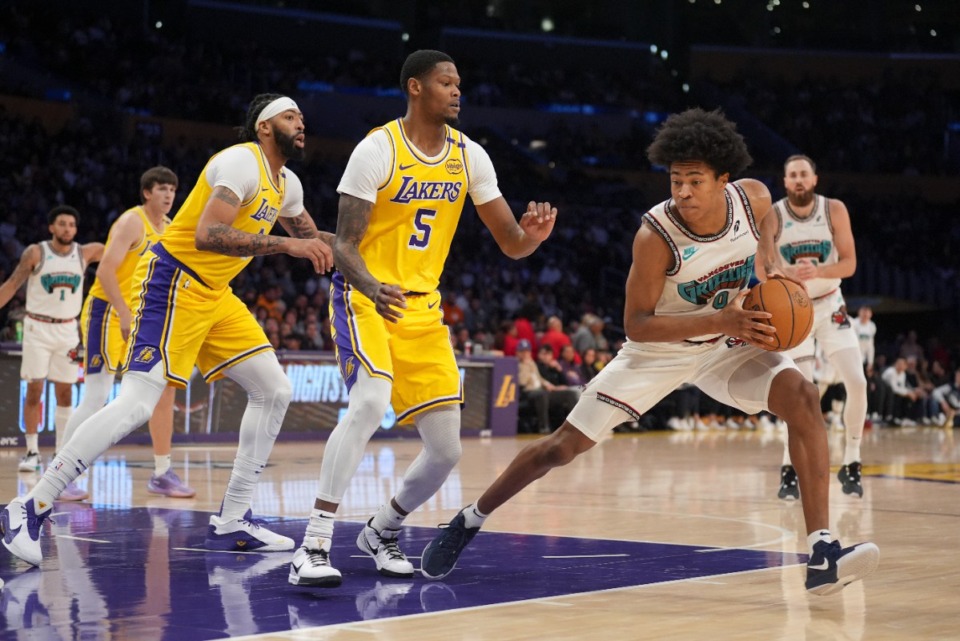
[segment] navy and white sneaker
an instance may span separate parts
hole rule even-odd
[[[224,519],[219,514],[210,516],[209,525],[204,547],[209,550],[232,551],[254,551],[263,552],[288,551],[294,549],[294,541],[290,538],[273,532],[265,527],[265,521],[253,517],[251,509],[247,511],[241,519]]]
[[[863,489],[861,481],[861,473],[862,467],[860,462],[853,462],[847,465],[843,465],[838,472],[837,477],[842,485],[842,490],[844,494],[851,495],[855,494],[859,497],[863,497]]]
[[[778,493],[779,498],[785,500],[796,500],[800,498],[800,494],[797,475],[793,465],[783,465],[781,468],[781,481]]]
[[[436,537],[424,548],[421,558],[421,572],[426,579],[439,580],[451,573],[455,567],[461,553],[479,531],[480,527],[468,528],[465,524],[465,517],[462,510],[446,525],[441,525],[442,532]]]
[[[42,525],[50,514],[52,506],[41,503],[39,513],[34,499],[24,500],[20,498],[16,498],[0,511],[0,533],[3,545],[15,556],[35,566],[39,566],[42,561],[42,553],[39,539]]]
[[[850,583],[864,578],[875,570],[879,562],[879,549],[874,543],[866,542],[842,549],[839,541],[828,542],[819,540],[813,547],[813,553],[808,560],[807,567],[806,589],[811,593],[823,596],[838,592]]]

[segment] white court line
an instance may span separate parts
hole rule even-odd
[[[566,559],[589,558],[600,558],[623,557],[627,557],[631,555],[624,553],[613,553],[611,554],[599,554],[577,555],[545,555],[541,558],[548,559]]]
[[[76,540],[97,543],[106,544],[110,544],[113,542],[111,541],[104,540],[82,537],[64,534],[55,534],[59,538],[63,538]]]
[[[235,550],[231,551],[225,550],[215,550],[200,548],[195,548],[175,547],[171,550],[180,551],[206,553],[218,553],[234,555],[239,554],[261,555],[266,553],[260,550],[249,550],[251,551]]]

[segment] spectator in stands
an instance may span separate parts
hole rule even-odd
[[[561,319],[556,316],[550,316],[547,321],[547,328],[540,340],[540,345],[548,345],[553,351],[555,357],[559,358],[563,347],[568,346],[572,346],[572,339],[563,330],[563,325]],[[576,363],[580,361],[579,356],[574,352],[576,356]]]
[[[540,373],[537,362],[532,358],[532,346],[528,340],[524,339],[519,341],[516,347],[516,354],[518,362],[518,374],[519,398],[522,411],[533,411],[537,418],[537,431],[542,434],[548,434],[551,430],[551,423],[549,415],[550,397],[547,387],[550,383],[545,382]]]
[[[598,316],[589,312],[583,316],[580,326],[572,337],[572,341],[575,348],[578,353],[583,354],[586,349],[592,348],[598,351],[607,351],[610,349],[608,341],[603,332],[605,325],[604,321]]]
[[[894,364],[888,367],[882,374],[882,379],[889,387],[893,396],[892,410],[888,422],[898,426],[913,426],[917,424],[910,416],[914,414],[914,408],[919,397],[918,391],[909,386],[907,379],[907,358],[897,358]]]

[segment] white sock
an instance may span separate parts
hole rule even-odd
[[[305,537],[316,537],[326,539],[332,539],[334,527],[335,513],[313,508],[311,513],[305,533]]]
[[[26,434],[25,438],[27,453],[39,453],[38,444],[38,434]]]
[[[371,524],[373,528],[379,532],[386,530],[396,530],[400,529],[406,516],[398,512],[392,505],[392,501],[388,501],[385,505],[381,506],[377,513],[374,516]]]
[[[829,543],[833,540],[832,539],[829,529],[820,529],[809,534],[807,538],[808,546],[812,553],[813,547],[817,542],[822,541]]]
[[[73,411],[71,406],[58,406],[55,409],[54,419],[55,423],[55,447],[58,452],[66,443],[66,428]]]
[[[848,465],[851,463],[861,461],[861,453],[860,449],[861,443],[861,436],[851,436],[849,429],[847,432],[844,457],[843,462],[844,465]]]
[[[462,510],[465,518],[465,526],[468,528],[482,527],[482,526],[489,515],[484,514],[480,512],[475,503],[473,503]]]
[[[224,497],[220,516],[224,519],[240,519],[252,505],[253,494],[259,477],[265,467],[265,462],[261,462],[245,456],[238,454],[235,460],[231,476]]]
[[[155,463],[155,476],[160,476],[167,472],[170,469],[172,456],[169,454],[165,455],[154,455]]]
[[[792,461],[790,455],[788,444],[785,441],[783,453],[782,465],[788,465],[792,466]]]

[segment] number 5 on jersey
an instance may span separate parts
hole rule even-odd
[[[417,231],[411,235],[408,245],[412,248],[417,249],[425,249],[428,245],[430,241],[430,235],[432,230],[431,221],[437,214],[436,210],[422,208],[417,211],[415,216],[414,225]]]

